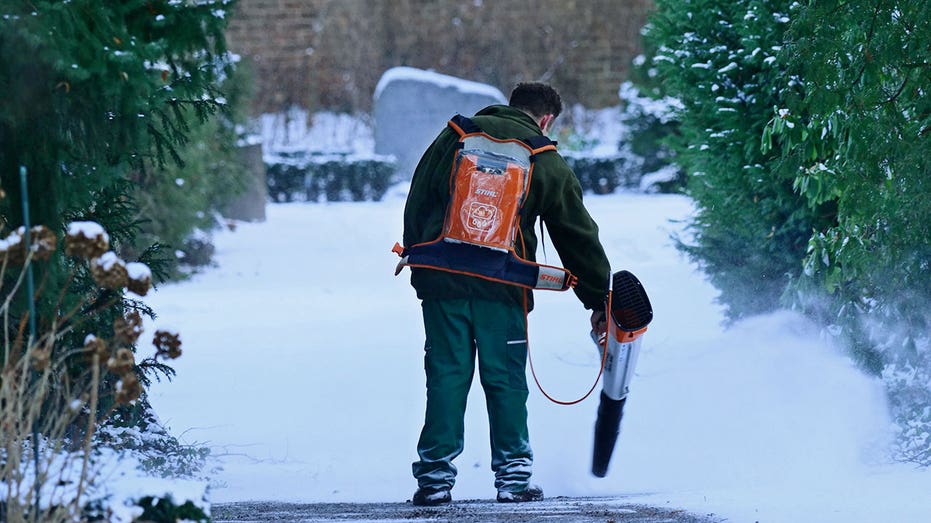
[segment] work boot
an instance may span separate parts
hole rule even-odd
[[[411,501],[413,506],[437,506],[443,504],[451,503],[451,493],[449,488],[443,487],[438,488],[428,487],[420,487],[414,494]]]
[[[535,485],[529,485],[523,490],[514,492],[499,490],[497,494],[497,501],[505,503],[518,503],[525,502],[540,501],[544,499],[542,488]]]

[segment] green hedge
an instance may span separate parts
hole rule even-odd
[[[289,152],[266,155],[264,159],[266,167],[269,199],[276,202],[367,201],[380,201],[390,186],[399,181],[392,156],[363,156],[340,153],[329,153]],[[619,190],[641,190],[642,167],[626,155],[588,156],[578,153],[570,153],[563,156],[578,177],[584,193],[609,194]],[[659,190],[663,191],[665,186],[659,185]]]
[[[634,169],[627,157],[619,155],[592,157],[579,154],[563,154],[567,163],[573,170],[578,178],[584,192],[591,192],[597,194],[608,194],[620,189],[634,190],[639,189],[641,173]]]
[[[395,165],[392,157],[375,155],[363,156],[337,153],[329,154],[299,152],[266,155],[265,160],[269,198],[277,202],[307,201],[311,202],[328,201],[380,201],[389,187],[396,181]]]

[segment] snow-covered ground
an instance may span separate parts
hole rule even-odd
[[[410,472],[423,414],[422,328],[418,302],[404,275],[392,276],[397,257],[388,250],[401,236],[402,194],[393,194],[382,203],[270,204],[267,223],[241,225],[216,237],[218,266],[179,284],[164,286],[145,300],[160,314],[155,324],[180,331],[185,347],[174,383],[153,384],[150,397],[162,419],[186,441],[209,444],[222,466],[211,494],[214,502],[261,500],[312,502],[353,501],[404,501],[416,487]],[[862,374],[809,323],[789,312],[754,318],[724,330],[713,287],[672,247],[669,235],[691,211],[690,201],[681,196],[623,194],[586,197],[613,265],[637,273],[651,296],[656,318],[646,335],[617,450],[607,479],[597,479],[588,474],[597,395],[572,407],[554,405],[533,389],[529,400],[531,440],[535,451],[535,479],[550,496],[637,496],[627,500],[717,514],[737,522],[925,522],[931,520],[931,471],[886,463],[884,451],[889,425],[881,383]],[[598,355],[587,334],[587,314],[571,294],[537,292],[538,308],[531,316],[531,350],[540,380],[550,394],[569,400],[587,390],[598,371]],[[494,494],[482,393],[476,382],[467,414],[466,449],[456,462],[460,471],[454,498],[490,498]]]

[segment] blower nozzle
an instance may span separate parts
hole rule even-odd
[[[600,478],[606,477],[608,467],[620,430],[620,424],[626,399],[616,400],[610,398],[602,392],[595,425],[592,465],[592,474]]]

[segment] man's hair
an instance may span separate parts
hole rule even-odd
[[[535,117],[539,118],[547,114],[558,116],[562,110],[562,104],[560,95],[553,87],[547,84],[534,82],[527,82],[525,83],[519,83],[513,90],[510,96],[509,105],[516,108],[526,111]]]

